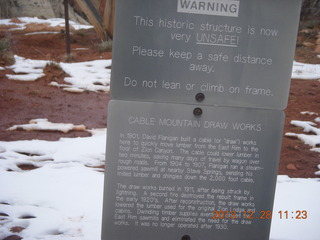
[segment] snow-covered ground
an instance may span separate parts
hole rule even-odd
[[[31,119],[28,124],[25,124],[15,125],[7,129],[8,131],[21,130],[32,131],[36,130],[41,131],[59,131],[64,133],[68,133],[68,132],[73,130],[84,131],[87,129],[84,125],[75,125],[71,123],[53,123],[49,121],[47,120],[49,119]]]
[[[50,27],[57,27],[55,26],[64,27],[65,25],[65,19],[61,18],[41,19],[40,19],[36,17],[21,17],[17,19],[20,21],[13,21],[10,19],[0,19],[0,25],[5,25],[14,26],[9,30],[11,31],[22,30],[26,29],[26,26],[31,23],[36,24],[49,24]],[[91,27],[93,26],[80,24],[73,21],[69,21],[69,25],[73,27],[76,30],[93,28]]]
[[[318,64],[305,64],[297,62],[294,61],[293,63],[292,78],[297,79],[311,79],[315,80],[316,79],[320,79],[320,65]]]
[[[14,233],[9,231],[18,227],[25,228],[18,234],[25,239],[33,240],[38,239],[84,239],[91,240],[99,239],[102,214],[103,173],[100,166],[104,164],[106,140],[105,130],[95,130],[92,137],[84,138],[64,138],[54,142],[34,140],[30,141],[0,142],[0,181],[1,185],[0,198],[0,240]],[[17,166],[34,166],[35,170],[23,171]]]
[[[57,63],[49,61],[43,60],[36,60],[28,59],[15,55],[15,64],[8,67],[15,73],[6,75],[8,79],[22,81],[34,81],[44,76],[44,69],[47,65],[54,64],[58,67],[61,67],[63,71],[70,75],[63,80],[67,83],[65,84],[59,84],[56,82],[51,82],[51,85],[54,86],[63,88],[63,90],[71,92],[84,92],[85,90],[90,91],[101,91],[105,92],[109,91],[111,68],[111,60],[98,60],[76,63]]]
[[[100,166],[104,165],[106,141],[106,129],[92,130],[92,136],[81,138],[62,138],[58,141],[42,141],[38,140],[5,142],[0,140],[0,240],[15,233],[21,236],[26,240],[99,240],[101,228],[104,173]],[[319,228],[320,220],[320,179],[293,179],[286,176],[278,176],[270,240],[320,240]],[[89,62],[72,64],[58,63],[71,77],[65,79],[66,85],[62,86],[54,82],[52,85],[67,88],[68,91],[81,91],[85,90],[94,91],[108,91],[110,70],[105,68],[111,66],[111,60],[99,60]],[[11,67],[16,74],[8,75],[7,78],[22,81],[33,81],[43,76],[43,68],[49,62],[27,59],[16,56],[16,64]],[[304,133],[298,134],[286,133],[292,137],[296,137],[310,145],[312,151],[319,151],[320,131],[316,126],[320,118],[316,116],[314,122],[293,121],[292,124],[302,127]],[[295,62],[292,74],[292,78],[299,78],[316,79],[320,78],[320,65],[301,64]],[[306,219],[297,219],[291,218],[300,212]],[[54,125],[58,130],[65,129],[65,124]],[[64,24],[59,20],[52,20],[52,24]],[[11,24],[6,20],[0,20],[0,24]],[[29,18],[25,21],[43,21],[38,19]],[[282,220],[278,211],[282,211]],[[23,170],[27,167],[34,170]],[[20,28],[25,27],[21,23]],[[89,83],[84,80],[90,79]]]

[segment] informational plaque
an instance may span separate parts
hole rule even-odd
[[[206,95],[202,105],[212,105],[276,109],[284,109],[287,103],[299,17],[301,0],[202,0],[117,0],[113,52],[113,57],[111,93],[113,99],[165,102],[194,103],[194,96],[200,92]]]
[[[125,240],[132,239],[147,240],[182,239],[203,240],[231,239],[244,240],[269,240],[269,234],[282,134],[284,115],[281,110],[265,110],[241,108],[202,106],[199,114],[197,106],[184,104],[160,103],[113,100],[109,104],[107,150],[102,240]]]
[[[126,240],[130,239],[149,240],[268,240],[270,228],[276,180],[280,154],[284,115],[282,111],[287,105],[291,74],[301,4],[300,0],[116,0],[116,11],[111,82],[111,96],[113,100],[109,103],[105,182],[102,230],[102,240]]]

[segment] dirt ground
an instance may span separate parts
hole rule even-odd
[[[12,73],[10,69],[0,72],[0,141],[28,140],[32,139],[57,140],[61,137],[68,137],[89,136],[89,132],[74,131],[66,134],[55,132],[43,132],[7,131],[8,128],[16,124],[27,124],[30,119],[41,118],[47,118],[52,122],[63,123],[84,124],[88,129],[106,127],[107,109],[109,98],[108,93],[99,93],[87,92],[79,94],[66,92],[58,88],[47,85],[52,81],[63,83],[65,72],[52,66],[45,69],[45,77],[33,82],[25,82],[8,80],[6,74]],[[63,32],[57,34],[25,35],[25,31],[8,31],[5,26],[0,26],[0,39],[4,37],[9,39],[11,43],[11,51],[15,54],[26,58],[57,61],[66,61],[65,37]],[[288,106],[286,110],[286,117],[284,133],[289,132],[302,133],[301,129],[290,125],[290,120],[307,120],[314,121],[315,116],[301,115],[300,112],[305,111],[320,113],[320,94],[318,94],[320,87],[320,82],[316,80],[293,80],[291,86]],[[283,143],[279,170],[279,174],[284,174],[293,177],[312,178],[317,177],[314,173],[319,170],[317,166],[320,162],[320,153],[311,152],[310,147],[304,144],[298,139],[283,137]],[[73,33],[71,37],[72,61],[77,62],[100,59],[111,59],[111,53],[99,53],[97,45],[100,41],[93,30],[82,30]],[[320,64],[320,59],[315,52],[316,43],[320,28],[307,28],[301,27],[298,38],[295,60],[300,62]],[[8,66],[0,55],[0,67]],[[74,50],[77,48],[88,48],[88,50]]]

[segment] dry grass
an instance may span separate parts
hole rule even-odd
[[[0,56],[4,61],[6,64],[11,65],[15,62],[13,54],[10,50],[10,40],[7,38],[1,38],[0,41]]]

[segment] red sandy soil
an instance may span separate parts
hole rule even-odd
[[[48,118],[50,122],[63,123],[84,124],[89,130],[90,128],[106,128],[107,106],[110,96],[106,93],[99,93],[87,92],[79,94],[66,92],[61,89],[47,85],[52,81],[63,83],[65,73],[60,69],[54,66],[45,68],[45,77],[33,82],[25,82],[8,80],[5,74],[12,73],[10,69],[0,72],[0,114],[1,119],[0,130],[0,141],[28,140],[32,139],[57,140],[61,137],[68,137],[89,136],[89,132],[74,131],[66,134],[55,132],[43,132],[7,131],[6,129],[17,124],[27,124],[31,119],[40,118]],[[31,35],[26,36],[24,31],[8,31],[5,26],[0,26],[0,39],[4,37],[9,39],[11,43],[11,51],[15,54],[26,58],[57,61],[66,61],[65,38],[63,31],[58,34]],[[289,132],[302,133],[301,129],[290,125],[290,120],[306,120],[313,121],[317,116],[303,115],[299,112],[306,111],[319,113],[320,97],[318,93],[320,82],[316,80],[293,80],[291,86],[288,106],[286,110],[286,117],[284,133]],[[283,143],[279,170],[279,174],[284,174],[293,177],[312,178],[317,177],[314,173],[319,170],[317,166],[320,162],[320,153],[311,152],[309,146],[294,138],[283,137]],[[71,49],[80,48],[89,48],[89,50],[72,50],[73,57],[72,62],[78,62],[100,59],[111,59],[111,53],[99,53],[97,45],[101,41],[93,30],[81,30],[73,33],[71,37]],[[320,64],[320,60],[315,52],[317,36],[319,29],[302,29],[298,37],[295,61]],[[8,65],[0,55],[0,66],[3,67]],[[30,26],[29,31],[41,31],[34,26]]]

